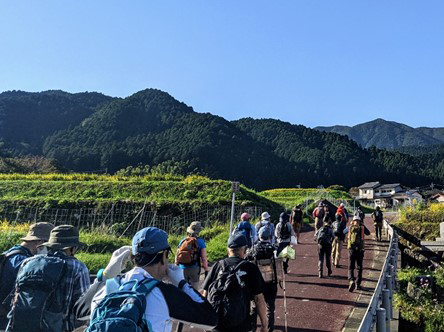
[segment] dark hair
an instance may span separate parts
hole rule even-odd
[[[142,252],[143,253],[137,253],[134,257],[135,265],[139,267],[150,266],[159,263],[161,260],[163,265],[163,251],[155,254],[150,254]]]

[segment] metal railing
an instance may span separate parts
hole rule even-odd
[[[384,220],[384,225],[385,231],[390,242],[384,265],[383,267],[376,287],[364,317],[359,327],[358,332],[368,332],[376,330],[376,332],[390,332],[390,323],[393,317],[393,310],[392,306],[393,300],[393,293],[396,286],[396,281],[398,257],[398,236],[387,220]]]

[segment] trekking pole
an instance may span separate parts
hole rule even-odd
[[[286,290],[285,273],[283,275],[283,284],[284,302],[284,316],[285,328],[285,332],[288,332],[287,312],[287,307]]]

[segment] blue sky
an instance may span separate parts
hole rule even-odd
[[[270,1],[255,0],[233,1],[109,1],[24,1],[0,1],[0,91],[13,90],[40,91],[50,89],[60,89],[71,92],[98,91],[108,95],[125,97],[145,88],[158,88],[193,107],[197,112],[209,112],[232,120],[249,116],[256,118],[274,118],[309,126],[342,124],[353,125],[380,117],[414,126],[444,126],[444,33],[444,3],[440,1],[329,1],[304,0]]]

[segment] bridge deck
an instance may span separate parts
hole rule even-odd
[[[363,290],[350,293],[348,289],[347,271],[348,267],[348,252],[344,246],[339,269],[333,267],[333,275],[329,278],[320,279],[318,275],[317,266],[318,257],[317,252],[317,245],[313,240],[314,231],[305,232],[301,234],[301,240],[296,250],[297,258],[290,263],[289,273],[286,277],[286,286],[288,331],[299,331],[303,332],[316,331],[356,331],[371,297],[374,288],[378,279],[388,246],[386,242],[379,243],[374,240],[374,228],[371,220],[367,218],[365,222],[372,234],[366,241],[366,250],[364,259]],[[284,331],[283,291],[279,290],[276,306],[276,331]],[[324,275],[326,270],[324,266]]]

